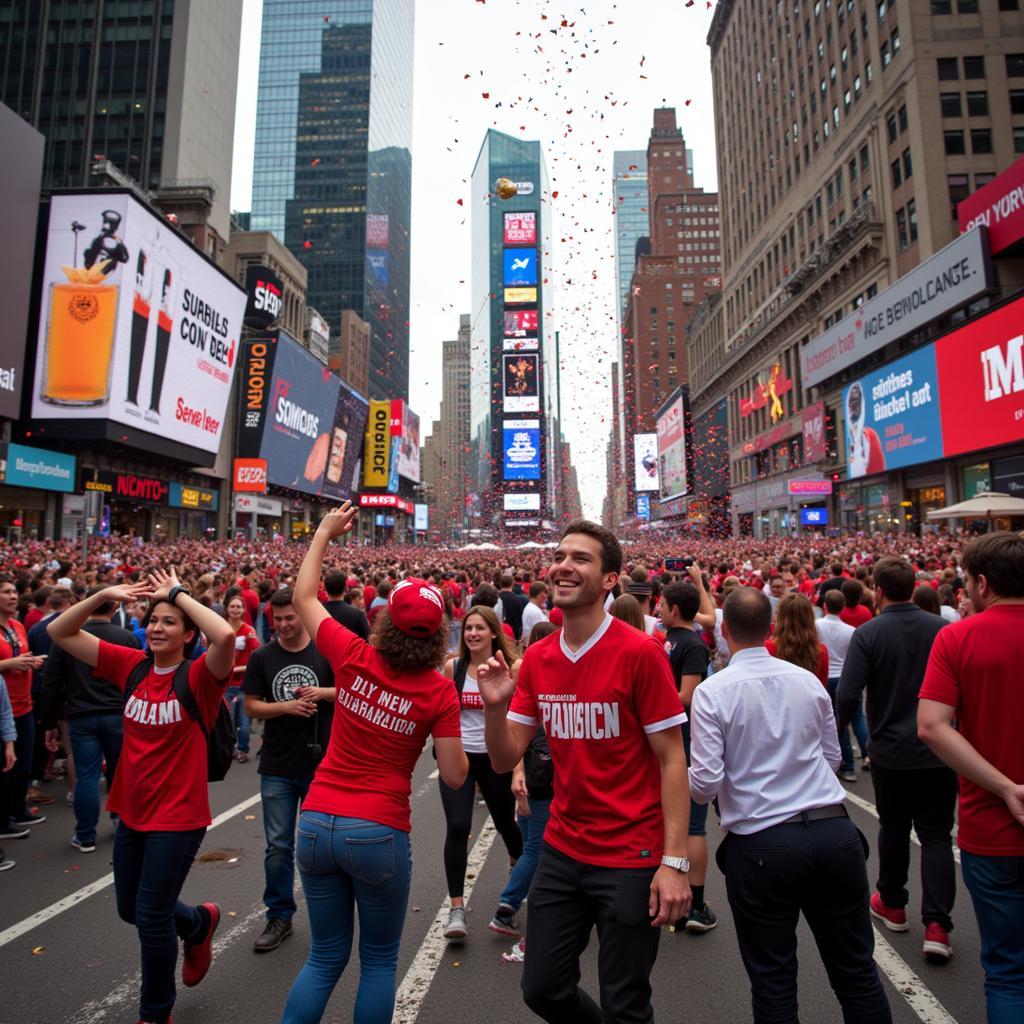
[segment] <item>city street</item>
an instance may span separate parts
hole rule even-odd
[[[94,1024],[135,1021],[138,991],[138,948],[135,930],[117,919],[111,873],[112,828],[102,824],[96,853],[83,855],[70,847],[72,812],[61,800],[41,809],[48,817],[27,840],[5,844],[18,866],[1,877],[0,942],[5,981],[0,1024]],[[481,1021],[505,1024],[534,1020],[521,1001],[518,983],[522,967],[501,961],[512,942],[486,929],[508,871],[507,859],[481,807],[477,811],[467,884],[470,936],[465,946],[446,948],[437,917],[446,910],[442,864],[443,821],[431,757],[423,755],[413,779],[414,885],[399,964],[399,1001],[394,1020],[400,1024],[458,1024]],[[275,952],[258,956],[250,946],[262,927],[263,841],[256,763],[234,766],[225,782],[210,786],[215,820],[186,884],[184,896],[189,901],[217,900],[224,911],[211,972],[200,989],[179,989],[175,1024],[277,1022],[290,985],[305,959],[309,932],[301,901],[294,934]],[[954,957],[947,966],[933,966],[922,959],[919,880],[911,877],[910,933],[879,936],[875,953],[898,1024],[981,1024],[984,1014],[978,936],[966,892],[960,886],[955,913]],[[658,1021],[741,1022],[750,1019],[749,995],[719,872],[711,867],[706,896],[721,919],[718,929],[702,936],[664,933],[653,979],[655,1009]],[[806,1024],[838,1021],[839,1011],[808,931],[802,928],[800,942],[801,1019]],[[865,772],[855,785],[848,785],[851,815],[875,846],[872,786]],[[354,959],[332,999],[324,1022],[350,1022],[358,969]],[[582,964],[584,984],[596,995],[596,936]],[[47,791],[63,798],[63,785],[54,782]],[[920,866],[915,846],[912,873]]]

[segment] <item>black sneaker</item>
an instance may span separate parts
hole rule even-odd
[[[37,813],[29,812],[20,818],[13,819],[13,824],[17,827],[22,827],[31,826],[42,823],[46,821],[46,816]]]
[[[292,934],[293,929],[289,920],[278,918],[273,918],[268,920],[266,927],[254,942],[254,951],[259,952],[268,952],[277,948],[286,937]]]
[[[17,839],[24,839],[29,836],[30,830],[26,827],[20,827],[10,822],[0,827],[0,839],[8,840]]]
[[[488,926],[491,930],[503,935],[517,937],[521,934],[520,930],[517,928],[515,920],[515,913],[510,906],[502,904],[498,908]]]
[[[690,932],[701,933],[709,931],[717,926],[718,922],[716,915],[706,903],[700,908],[693,908],[686,920],[685,929]]]

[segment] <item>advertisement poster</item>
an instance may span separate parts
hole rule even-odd
[[[429,530],[429,505],[418,503],[414,505],[414,530],[421,532],[425,532]]]
[[[524,338],[538,333],[538,311],[534,309],[508,311],[504,312],[504,336],[508,338],[515,337]]]
[[[660,467],[660,497],[663,502],[687,493],[687,460],[685,430],[685,402],[681,393],[662,414],[656,422],[657,440],[657,450]]]
[[[503,479],[507,481],[514,480],[528,480],[535,481],[540,479],[540,421],[536,419],[520,419],[518,420],[505,420],[503,424],[503,447],[504,453]]]
[[[811,464],[822,460],[826,457],[828,452],[824,401],[818,401],[803,409],[802,416],[803,459],[805,464]]]
[[[504,251],[504,285],[509,286],[535,286],[537,282],[537,251],[533,249],[509,249]]]
[[[503,338],[503,350],[507,352],[532,351],[539,351],[539,341],[536,337],[514,338]]]
[[[11,442],[7,444],[0,443],[0,456],[7,465],[1,480],[9,485],[68,493],[76,491],[76,456],[35,448]]]
[[[334,499],[343,500],[352,499],[359,490],[360,482],[355,475],[361,459],[362,440],[366,429],[369,402],[364,398],[341,382],[331,435],[330,448],[323,484],[323,494]]]
[[[1024,237],[1024,156],[1021,156],[993,180],[957,204],[957,217],[961,232],[965,233],[982,224],[988,228],[990,252],[994,255],[1008,248]]]
[[[694,493],[702,498],[721,497],[728,493],[730,484],[728,427],[727,422],[727,400],[723,399],[694,421],[693,466],[693,477]],[[666,477],[663,472],[662,485],[664,490]],[[682,452],[685,456],[685,445]]]
[[[368,249],[389,249],[389,218],[387,214],[368,214],[366,218],[366,244]]]
[[[310,494],[320,494],[331,448],[331,430],[338,401],[340,380],[283,331],[279,336],[260,456],[268,462],[268,482]]]
[[[363,487],[386,489],[389,482],[391,458],[390,402],[386,400],[374,400],[369,403],[368,418],[365,439],[365,451],[363,479]]]
[[[506,287],[504,290],[504,304],[509,305],[536,304],[537,300],[537,287]]]
[[[540,511],[540,493],[513,493],[503,495],[504,511]]]
[[[636,496],[636,503],[635,507],[636,515],[639,519],[649,520],[651,511],[650,504],[650,495],[645,493]]]
[[[652,492],[660,490],[659,475],[658,436],[654,433],[634,435],[634,488],[636,492]]]
[[[31,414],[35,418],[111,420],[211,454],[218,451],[232,380],[246,302],[246,292],[190,245],[179,232],[126,193],[53,195],[43,265],[37,360]]]
[[[520,353],[503,355],[503,391],[504,411],[508,413],[539,412],[539,354]]]
[[[939,386],[936,371],[935,346],[930,345],[879,369],[855,382],[845,389],[843,395],[847,473],[851,479],[923,462],[942,456],[942,434],[939,405]]]
[[[939,388],[943,399],[942,430],[944,453],[949,456],[1020,440],[1024,435],[1024,331],[1022,327],[1024,299],[1018,299],[939,339],[935,344]]]
[[[536,221],[536,213],[532,211],[508,212],[504,214],[504,245],[536,245],[537,240]]]
[[[262,338],[257,338],[242,344],[239,361],[241,380],[240,384],[239,413],[236,429],[237,440],[236,447],[239,458],[258,459],[261,450],[265,423],[269,407],[270,389],[278,343],[278,334]]]
[[[412,411],[403,400],[392,401],[392,433],[395,434],[395,407],[400,406],[401,423],[397,437],[399,442],[397,451],[396,470],[398,475],[414,483],[420,483],[420,420],[418,414]]]

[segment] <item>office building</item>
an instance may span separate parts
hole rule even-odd
[[[345,381],[360,394],[368,395],[370,383],[370,326],[354,310],[342,310],[340,332],[336,334],[332,329],[329,345],[328,365]]]

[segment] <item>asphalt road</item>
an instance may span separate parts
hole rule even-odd
[[[104,820],[95,854],[81,854],[68,845],[74,828],[71,809],[59,801],[42,809],[49,820],[34,827],[31,839],[5,844],[18,866],[0,876],[0,1024],[93,1024],[137,1021],[138,949],[135,931],[117,918],[111,875],[112,827]],[[479,807],[472,842],[468,941],[461,947],[445,947],[437,920],[446,910],[442,863],[443,819],[429,752],[420,761],[413,781],[413,886],[399,969],[398,1024],[459,1024],[482,1021],[504,1024],[536,1020],[522,1004],[518,984],[522,966],[502,962],[511,942],[486,928],[508,873],[507,855]],[[289,988],[304,961],[309,929],[300,901],[294,934],[274,953],[256,955],[250,945],[263,926],[263,837],[255,763],[234,766],[226,780],[210,787],[216,821],[186,882],[184,898],[192,902],[217,900],[225,914],[215,945],[215,962],[205,982],[195,990],[179,989],[175,1024],[255,1024],[278,1021]],[[955,912],[954,958],[942,967],[926,963],[921,952],[919,851],[914,847],[909,934],[884,933],[876,950],[896,1022],[903,1024],[982,1024],[984,1011],[978,935],[966,892],[960,885]],[[720,875],[712,864],[706,893],[722,924],[703,936],[664,933],[653,978],[655,1012],[659,1021],[749,1022],[749,995]],[[800,999],[803,1024],[831,1024],[841,1017],[809,932],[804,927],[800,939]],[[351,1022],[358,965],[353,961],[337,987],[324,1021]],[[873,790],[867,774],[847,788],[859,803],[850,803],[851,814],[875,846],[876,824],[870,812]],[[583,961],[583,983],[596,994],[596,936]],[[64,796],[61,782],[45,787],[52,795]]]

